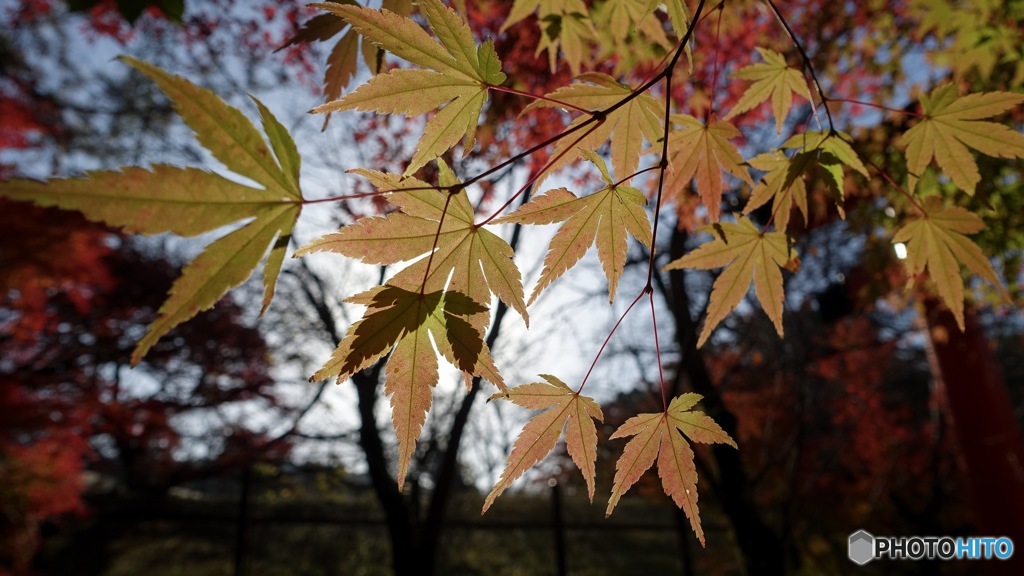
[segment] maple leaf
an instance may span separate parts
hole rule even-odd
[[[672,122],[683,130],[674,130],[669,134],[668,147],[669,166],[666,185],[672,193],[680,193],[692,179],[696,179],[698,192],[712,222],[716,222],[719,216],[724,177],[722,173],[728,173],[752,186],[753,182],[743,164],[743,159],[738,150],[729,140],[741,136],[739,130],[726,121],[712,121],[707,125],[692,116],[678,114],[672,116]]]
[[[505,386],[479,330],[468,320],[486,310],[484,306],[463,294],[452,291],[421,293],[386,284],[349,298],[347,302],[366,305],[367,309],[361,319],[350,326],[345,336],[325,364],[309,380],[314,381],[335,377],[340,382],[377,361],[390,351],[390,355],[385,368],[385,393],[390,396],[393,424],[398,438],[399,456],[398,484],[401,491],[415,446],[431,403],[431,392],[439,378],[437,352],[469,377],[480,376],[505,391]]]
[[[494,221],[496,223],[517,223],[539,225],[565,221],[551,240],[541,276],[527,304],[532,303],[547,286],[580,260],[592,244],[596,244],[598,255],[609,284],[609,302],[614,300],[618,280],[624,269],[627,250],[627,232],[649,248],[652,242],[651,224],[643,207],[647,201],[643,193],[638,189],[614,183],[601,156],[585,149],[582,153],[598,167],[607,186],[592,194],[579,198],[565,188],[549,190],[512,213]]]
[[[905,243],[907,251],[905,262],[912,283],[915,276],[927,270],[940,296],[954,315],[961,330],[964,330],[964,287],[960,269],[960,263],[990,282],[1008,303],[1010,298],[989,261],[980,248],[964,235],[979,232],[985,227],[981,218],[959,206],[944,207],[940,198],[932,196],[923,205],[924,215],[902,227],[894,236],[893,243]]]
[[[898,144],[906,149],[911,193],[916,187],[918,178],[934,157],[942,170],[954,183],[968,194],[972,196],[981,177],[969,147],[989,156],[1004,158],[1024,158],[1024,135],[1004,125],[980,120],[1001,114],[1024,102],[1024,95],[1004,92],[981,93],[958,97],[956,85],[948,84],[935,89],[930,95],[920,95],[920,101],[925,118],[904,133]]]
[[[491,399],[503,397],[520,406],[534,410],[548,410],[533,417],[526,425],[516,440],[500,479],[488,495],[483,506],[482,513],[486,512],[498,496],[523,474],[541,460],[553,449],[564,429],[568,453],[585,478],[589,496],[592,502],[595,490],[597,447],[597,431],[593,420],[603,422],[603,415],[599,406],[593,399],[580,395],[555,376],[543,374],[540,376],[547,382],[537,382],[516,387],[494,395]]]
[[[511,9],[500,29],[502,33],[513,25],[528,17],[538,11],[538,18],[541,19],[552,14],[559,14],[575,12],[582,14],[587,14],[587,7],[583,0],[515,0]]]
[[[688,8],[684,0],[668,0],[665,4],[665,8],[668,14],[677,37],[683,39],[690,24],[690,16]]]
[[[606,25],[610,31],[613,39],[618,43],[623,42],[629,33],[631,27],[650,14],[650,3],[646,0],[623,0],[607,4],[600,24]]]
[[[815,160],[828,176],[829,182],[839,195],[837,207],[841,216],[845,217],[842,201],[845,197],[844,183],[845,177],[843,166],[850,167],[867,178],[869,175],[866,167],[849,143],[852,139],[848,134],[838,131],[823,132],[812,131],[793,135],[780,147],[797,151],[790,162],[785,183],[792,183],[810,168],[810,160]]]
[[[755,293],[764,310],[772,321],[780,337],[783,333],[782,317],[784,305],[783,279],[780,269],[786,266],[791,257],[786,235],[781,232],[761,232],[748,218],[742,217],[735,223],[723,222],[712,227],[705,227],[703,231],[715,233],[714,239],[665,266],[666,270],[687,268],[692,269],[710,269],[726,267],[714,283],[707,309],[707,315],[697,346],[701,347],[717,325],[737,307],[747,293],[752,279],[755,287]]]
[[[788,66],[783,55],[772,50],[758,47],[757,50],[765,62],[753,64],[742,68],[732,74],[733,78],[753,81],[730,112],[723,119],[727,120],[756,107],[770,98],[778,132],[782,132],[783,125],[792,105],[794,93],[811,102],[812,98],[805,78],[800,70]]]
[[[359,6],[325,3],[313,5],[343,18],[367,40],[424,69],[395,69],[377,76],[340,99],[317,107],[312,112],[321,113],[356,109],[381,113],[400,113],[410,116],[422,114],[434,109],[441,108],[427,123],[405,174],[409,175],[465,138],[465,150],[471,150],[475,142],[475,132],[490,86],[502,84],[505,80],[492,40],[477,46],[467,25],[456,12],[437,0],[423,0],[418,6],[440,42],[433,38],[414,21],[384,9],[379,11]]]
[[[558,141],[551,155],[556,158],[535,181],[538,186],[546,176],[580,158],[581,150],[596,150],[610,139],[611,159],[615,173],[625,177],[636,173],[645,138],[649,142],[656,142],[662,137],[663,123],[663,109],[649,94],[641,94],[613,111],[607,113],[603,122],[579,129]],[[549,100],[536,100],[524,109],[524,113],[528,110],[540,107],[559,107],[561,102],[589,111],[602,111],[620,103],[633,92],[632,88],[603,73],[591,72],[579,75],[574,83],[560,88],[546,95]],[[570,130],[590,119],[590,115],[582,115],[573,120],[566,130]]]
[[[388,283],[415,292],[449,290],[461,293],[486,307],[492,292],[529,322],[520,273],[513,260],[513,250],[505,240],[475,223],[475,215],[465,190],[447,165],[438,159],[441,190],[415,178],[402,179],[397,175],[364,170],[354,171],[370,180],[400,211],[381,217],[368,217],[314,241],[296,251],[296,256],[323,251],[337,252],[366,263],[388,265],[421,258],[398,273]],[[482,314],[473,321],[482,330],[487,326],[488,314]]]
[[[786,157],[780,150],[756,156],[746,162],[751,166],[766,173],[755,187],[743,211],[743,215],[748,215],[755,210],[769,201],[773,201],[774,226],[777,231],[786,231],[794,202],[801,213],[806,224],[808,215],[806,183],[800,176],[806,168],[805,164],[812,155],[799,155],[792,159]]]
[[[703,398],[699,394],[687,393],[673,399],[665,412],[640,414],[629,419],[611,435],[610,439],[634,436],[627,444],[617,462],[612,492],[605,515],[610,515],[622,496],[657,460],[658,472],[664,490],[685,513],[695,534],[703,547],[705,540],[699,516],[697,485],[698,478],[692,450],[683,434],[693,442],[727,444],[736,448],[736,442],[706,414],[690,410]]]
[[[510,27],[536,12],[541,35],[535,50],[535,58],[547,49],[550,69],[553,73],[557,69],[559,49],[563,54],[563,59],[569,66],[574,76],[579,74],[581,64],[587,60],[587,43],[597,36],[586,3],[581,0],[516,0],[500,30],[503,32]]]
[[[43,182],[16,180],[0,183],[0,196],[79,211],[88,219],[136,233],[151,234],[170,232],[185,236],[194,236],[247,219],[253,220],[209,244],[202,253],[187,265],[172,286],[167,299],[131,356],[136,365],[151,347],[172,328],[210,307],[231,288],[245,281],[265,256],[263,311],[270,304],[290,236],[301,209],[302,196],[299,186],[300,158],[290,135],[263,104],[254,98],[273,152],[268,148],[261,134],[239,110],[231,107],[213,93],[147,63],[124,56],[120,59],[154,81],[169,97],[184,121],[195,131],[198,141],[229,169],[260,184],[263,188],[250,187],[200,169],[155,165],[150,170],[134,167],[113,171],[88,172],[84,177]]]

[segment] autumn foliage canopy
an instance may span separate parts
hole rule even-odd
[[[884,59],[878,52],[899,47],[900,37],[844,45],[840,23],[815,21],[818,2],[772,2],[517,0],[513,3],[385,0],[380,10],[349,0],[323,3],[292,39],[289,50],[317,40],[333,42],[324,78],[326,102],[311,111],[328,119],[341,114],[406,117],[417,127],[415,148],[398,168],[380,163],[353,168],[363,188],[337,197],[311,198],[304,190],[302,165],[296,142],[268,106],[252,97],[254,115],[247,115],[204,87],[128,55],[119,60],[158,85],[203,147],[234,176],[163,164],[47,180],[10,179],[0,184],[3,199],[71,210],[128,233],[193,236],[226,229],[185,266],[130,358],[137,365],[171,329],[212,306],[262,265],[262,312],[272,305],[276,283],[290,251],[295,258],[323,252],[396,271],[379,285],[344,299],[366,309],[311,380],[341,380],[382,361],[398,444],[398,487],[404,482],[445,359],[469,382],[478,377],[496,387],[492,399],[536,411],[515,442],[483,510],[552,450],[561,437],[594,498],[601,405],[584,393],[590,373],[578,383],[547,373],[528,383],[507,383],[484,338],[498,307],[511,308],[528,327],[530,306],[594,248],[608,286],[608,301],[626,298],[625,315],[650,313],[650,339],[659,346],[653,279],[662,269],[718,270],[707,301],[698,347],[715,338],[715,328],[738,309],[751,289],[780,337],[784,334],[786,275],[800,268],[799,239],[808,230],[856,210],[895,217],[874,231],[905,247],[906,279],[937,295],[963,329],[965,298],[982,291],[1004,305],[1018,298],[1010,268],[996,266],[972,237],[986,227],[976,196],[997,196],[979,174],[978,157],[1017,163],[1024,155],[1024,137],[1013,125],[1020,120],[1022,58],[1000,90],[976,91],[959,74],[992,71],[1009,60],[951,60],[956,41],[935,54],[937,67],[953,67],[952,81],[938,85],[908,75],[898,54]],[[606,514],[655,462],[663,489],[682,510],[703,545],[692,443],[738,445],[700,406],[700,394],[669,396],[662,376],[662,409],[629,417],[610,439],[628,439],[617,462]],[[849,3],[849,21],[885,19],[898,34],[956,36],[943,14],[948,2],[921,0],[890,7],[878,2]],[[290,239],[310,203],[353,203],[365,212],[355,221],[293,250]],[[529,297],[507,231],[556,226]],[[658,260],[667,226],[687,228],[704,242],[671,263]],[[641,290],[624,295],[620,285],[630,254],[641,254]],[[900,109],[883,106],[896,84],[913,90],[916,99]],[[859,135],[870,122],[887,130],[886,146]],[[812,57],[802,33],[811,29],[824,38]],[[965,283],[962,267],[986,281],[988,289]],[[999,3],[984,2],[987,16],[999,23]],[[515,181],[510,193],[493,185],[511,174]],[[776,38],[770,45],[751,45],[751,38]]]

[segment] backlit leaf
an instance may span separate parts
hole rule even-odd
[[[479,331],[468,319],[481,314],[486,308],[463,294],[451,291],[418,293],[387,284],[349,298],[349,302],[367,305],[363,318],[350,326],[346,334],[324,366],[311,377],[312,381],[335,377],[341,382],[391,352],[385,370],[385,392],[391,397],[392,421],[398,438],[399,454],[398,484],[401,489],[431,401],[431,391],[438,381],[438,353],[468,376],[479,376],[505,390],[505,385],[493,362],[490,352]]]
[[[960,188],[972,196],[981,177],[970,148],[990,156],[1005,158],[1024,158],[1024,135],[1004,125],[980,121],[1006,112],[1024,102],[1024,95],[1004,92],[980,93],[959,97],[956,86],[950,83],[934,90],[930,95],[921,95],[920,100],[925,118],[908,130],[898,142],[906,149],[911,191],[916,187],[918,177],[934,158],[944,173]]]
[[[584,151],[585,155],[599,167],[607,186],[590,195],[579,198],[564,188],[551,190],[532,200],[513,213],[495,220],[495,223],[515,222],[536,225],[564,222],[552,239],[545,259],[543,272],[528,302],[533,302],[545,288],[580,260],[592,244],[596,245],[599,258],[609,283],[609,301],[614,300],[618,280],[625,266],[627,249],[627,232],[649,248],[652,241],[651,225],[644,208],[647,199],[639,189],[613,183],[602,158],[589,151]]]
[[[365,84],[340,99],[317,107],[313,112],[324,113],[354,109],[384,113],[421,114],[437,108],[441,109],[427,123],[405,175],[409,175],[465,138],[465,151],[473,148],[481,111],[487,98],[488,86],[501,84],[506,80],[491,41],[477,46],[468,27],[456,12],[437,0],[423,0],[418,7],[439,39],[432,37],[414,21],[385,9],[378,11],[366,7],[325,3],[313,5],[345,19],[365,39],[398,56],[425,69],[395,69],[372,78]]]
[[[231,288],[245,281],[265,256],[263,311],[270,304],[292,230],[300,212],[302,196],[299,186],[300,159],[292,137],[265,106],[255,98],[273,154],[255,126],[238,110],[229,106],[213,93],[139,60],[125,57],[121,59],[153,80],[168,95],[185,122],[194,130],[199,142],[227,167],[263,186],[257,189],[200,169],[155,165],[149,170],[135,167],[114,171],[89,172],[84,177],[43,182],[16,180],[0,183],[0,196],[83,212],[84,217],[135,233],[152,234],[171,232],[190,237],[248,220],[244,225],[211,243],[186,267],[170,289],[169,296],[132,355],[132,364],[138,363],[153,344],[174,327],[210,307]]]
[[[649,95],[643,94],[612,112],[608,113],[603,123],[582,128],[563,138],[554,146],[553,157],[561,155],[537,180],[538,185],[546,176],[575,161],[581,157],[581,150],[596,150],[610,139],[611,158],[615,173],[624,178],[636,173],[644,141],[655,142],[662,137],[662,106]],[[604,74],[594,72],[581,74],[573,84],[558,89],[546,96],[555,101],[535,100],[526,110],[537,107],[560,107],[556,102],[564,102],[585,110],[598,111],[606,109],[616,104],[632,92],[632,88]],[[587,121],[591,115],[584,114],[573,120],[569,127],[571,129]]]
[[[567,451],[576,465],[581,471],[587,483],[589,498],[593,500],[595,487],[597,448],[597,432],[593,420],[603,422],[603,415],[599,406],[593,399],[580,395],[556,377],[549,375],[540,375],[547,382],[537,382],[509,389],[507,393],[496,393],[492,398],[506,397],[515,404],[529,409],[546,411],[533,417],[526,425],[516,440],[500,479],[486,498],[482,512],[486,512],[496,498],[518,478],[542,459],[552,450],[565,429]]]
[[[594,39],[596,32],[592,23],[587,5],[581,0],[516,0],[513,5],[507,18],[501,28],[501,32],[536,12],[541,35],[535,50],[535,57],[547,50],[550,69],[554,72],[559,62],[564,61],[570,68],[573,75],[579,74],[581,64],[588,59],[588,43]],[[560,50],[562,58],[558,59]]]
[[[627,420],[609,439],[632,437],[616,464],[616,471],[612,492],[605,515],[611,514],[623,494],[657,461],[658,473],[664,490],[685,513],[697,538],[704,547],[705,541],[698,510],[697,475],[693,452],[683,434],[692,441],[704,443],[723,443],[736,447],[736,442],[705,414],[690,410],[701,398],[699,394],[688,393],[673,399],[665,413],[650,413],[640,414]]]
[[[769,201],[773,202],[774,225],[777,231],[785,231],[789,222],[791,210],[794,202],[806,221],[808,216],[807,191],[802,175],[805,167],[800,164],[809,161],[810,155],[787,158],[780,150],[756,156],[746,162],[751,166],[766,173],[755,187],[743,211],[745,216]]]
[[[666,270],[687,268],[692,269],[710,269],[726,267],[714,283],[707,310],[707,315],[697,346],[702,346],[715,328],[727,315],[739,305],[753,280],[756,295],[781,337],[783,333],[782,317],[784,304],[783,281],[781,270],[791,258],[786,236],[783,232],[762,232],[745,216],[734,223],[723,222],[715,226],[720,232],[715,234],[714,240],[701,246],[667,265]]]
[[[756,48],[765,62],[750,65],[740,69],[732,74],[732,78],[754,81],[743,94],[737,103],[723,120],[727,120],[756,107],[770,98],[778,132],[782,133],[782,127],[792,105],[794,93],[810,102],[812,98],[805,78],[800,70],[788,66],[784,57],[771,49]]]
[[[907,255],[905,262],[912,281],[915,276],[926,271],[934,283],[939,295],[954,315],[960,328],[964,330],[964,287],[960,269],[961,263],[991,283],[1007,301],[1011,300],[991,264],[980,248],[964,235],[976,233],[984,229],[984,224],[978,216],[960,207],[943,207],[941,199],[933,196],[928,198],[924,205],[925,215],[904,225],[894,236],[893,243],[906,243]]]
[[[740,131],[726,121],[712,121],[707,125],[690,115],[673,115],[672,120],[677,129],[669,133],[668,146],[669,167],[666,177],[666,186],[669,196],[680,193],[692,179],[696,179],[697,190],[712,222],[717,222],[719,215],[725,172],[753,186],[752,180],[743,164],[743,158],[730,140],[741,136]]]
[[[839,195],[837,205],[841,216],[845,217],[842,201],[845,197],[844,182],[844,166],[853,169],[867,178],[869,175],[866,167],[849,143],[853,139],[845,132],[819,132],[811,131],[794,135],[783,143],[782,147],[796,151],[790,162],[785,182],[792,183],[808,170],[811,160],[816,161],[818,166],[823,169],[828,178],[829,182]]]
[[[388,283],[413,292],[437,292],[445,289],[461,293],[484,306],[489,305],[492,292],[528,320],[520,272],[513,261],[513,251],[506,241],[475,222],[473,209],[464,190],[451,194],[446,211],[445,206],[449,193],[415,178],[400,179],[399,175],[360,170],[392,203],[400,207],[401,211],[378,217],[365,218],[314,241],[298,250],[296,256],[325,251],[336,252],[369,264],[394,264],[420,258],[393,277]],[[440,186],[453,186],[459,183],[445,164],[439,160],[443,180]],[[483,313],[473,321],[482,330],[487,325],[488,315]]]
[[[198,140],[218,160],[233,172],[250,178],[269,190],[281,190],[294,199],[301,200],[301,194],[296,185],[280,167],[268,149],[262,135],[242,112],[230,106],[209,90],[198,86],[179,76],[174,76],[148,63],[123,55],[120,60],[147,76],[171,99],[175,109],[186,123],[195,133]]]

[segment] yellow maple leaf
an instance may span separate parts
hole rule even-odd
[[[781,270],[792,259],[786,236],[783,232],[761,232],[748,218],[742,217],[735,223],[722,222],[714,227],[715,239],[665,266],[666,270],[687,268],[694,269],[710,269],[726,267],[714,283],[707,310],[707,316],[697,346],[701,347],[718,324],[739,305],[753,280],[756,295],[766,313],[772,321],[780,337],[783,333],[784,290]],[[712,227],[706,227],[704,231],[711,231]]]
[[[614,184],[603,160],[596,154],[586,150],[582,153],[598,167],[607,186],[592,194],[579,198],[565,188],[550,190],[521,207],[516,211],[493,222],[498,223],[516,222],[524,224],[539,225],[565,221],[551,240],[541,276],[531,295],[529,303],[533,302],[545,288],[580,260],[592,244],[596,244],[599,258],[609,283],[609,301],[614,300],[618,280],[624,270],[627,250],[627,232],[649,248],[652,242],[651,225],[644,208],[647,199],[639,189]]]
[[[736,443],[721,427],[705,414],[690,410],[703,398],[699,394],[687,393],[673,399],[665,412],[640,414],[629,419],[613,433],[610,439],[633,437],[627,444],[617,462],[612,492],[605,515],[610,515],[621,498],[657,460],[658,472],[664,490],[685,513],[695,534],[703,547],[705,540],[699,516],[697,485],[698,478],[692,450],[683,435],[696,442],[705,443],[723,443],[737,448]]]
[[[784,122],[791,108],[794,94],[798,95],[810,102],[812,98],[805,78],[800,70],[789,67],[781,54],[770,49],[756,48],[766,62],[753,64],[740,69],[732,74],[733,78],[754,81],[743,94],[737,103],[723,120],[728,120],[761,104],[770,98],[778,132],[781,133]]]
[[[919,176],[934,158],[944,173],[960,188],[971,196],[981,178],[970,148],[990,156],[1004,158],[1024,158],[1024,135],[1004,125],[980,120],[1001,114],[1024,102],[1024,95],[1004,92],[977,93],[959,97],[956,86],[950,83],[935,89],[928,95],[921,95],[920,100],[925,117],[902,136],[898,144],[906,149],[911,193],[915,189]]]
[[[413,292],[447,290],[462,293],[486,307],[492,292],[529,321],[520,273],[513,260],[513,250],[506,241],[475,222],[475,215],[465,190],[448,192],[461,184],[445,163],[439,160],[440,183],[438,188],[415,178],[401,178],[397,175],[365,170],[354,171],[368,178],[400,211],[381,217],[367,217],[312,242],[296,251],[296,256],[325,251],[343,254],[369,264],[394,264],[422,257],[395,275],[388,283]],[[486,326],[489,315],[484,313],[473,321],[482,331]]]
[[[923,207],[925,215],[906,224],[893,236],[893,242],[906,244],[907,255],[904,261],[913,282],[915,275],[927,271],[942,299],[954,315],[960,328],[964,330],[964,287],[960,267],[961,263],[991,283],[1009,303],[1010,298],[988,259],[977,245],[964,235],[984,230],[984,223],[978,216],[962,208],[954,206],[944,207],[940,198],[932,196],[928,198]]]
[[[681,129],[673,130],[668,136],[668,154],[669,166],[666,176],[666,185],[670,195],[680,193],[692,179],[696,180],[698,192],[712,222],[716,222],[719,216],[724,177],[723,173],[728,173],[752,186],[753,182],[743,164],[743,159],[738,150],[729,140],[741,136],[741,132],[728,122],[711,120],[707,125],[690,115],[677,114],[672,116],[673,124]]]
[[[807,162],[811,155],[798,155],[792,159],[787,157],[780,150],[769,153],[761,154],[747,161],[749,165],[766,173],[755,187],[743,211],[743,215],[748,215],[755,210],[769,201],[773,202],[774,225],[776,230],[784,232],[787,228],[794,203],[802,215],[806,224],[808,213],[806,184],[802,178],[803,167],[799,165],[794,167],[794,163]]]
[[[441,108],[427,123],[405,174],[409,175],[465,138],[465,151],[473,148],[481,110],[487,98],[489,86],[502,84],[505,80],[492,40],[477,46],[467,25],[456,12],[437,0],[421,0],[419,8],[439,40],[432,37],[413,20],[384,9],[379,11],[360,6],[332,3],[313,4],[346,20],[364,38],[402,58],[426,69],[396,69],[374,77],[341,99],[318,106],[312,111],[322,113],[356,109],[384,113],[400,113],[410,116]]]
[[[809,131],[796,134],[784,142],[781,147],[795,151],[789,163],[784,183],[789,184],[801,177],[811,165],[811,160],[815,161],[828,177],[828,181],[838,194],[837,205],[840,216],[846,218],[843,203],[845,196],[844,184],[845,180],[844,166],[851,168],[867,178],[869,175],[866,167],[850,144],[852,138],[843,131]]]
[[[581,65],[589,61],[589,43],[597,36],[594,28],[587,4],[582,0],[515,0],[509,14],[501,28],[501,32],[536,12],[541,35],[535,50],[535,57],[546,50],[548,54],[549,66],[553,73],[556,69],[559,61],[558,57],[561,50],[563,59],[568,65],[573,75],[579,74]]]
[[[540,376],[547,382],[537,382],[512,388],[505,393],[495,394],[492,398],[506,398],[515,404],[529,409],[546,411],[533,417],[526,425],[516,440],[501,477],[486,498],[482,511],[486,512],[498,496],[518,478],[542,459],[553,449],[564,429],[568,453],[585,478],[589,496],[592,502],[595,489],[597,446],[597,435],[594,419],[603,423],[603,415],[599,406],[593,399],[580,395],[555,376],[543,374]]]
[[[0,183],[0,197],[80,211],[86,218],[135,233],[154,234],[169,232],[191,237],[254,217],[250,222],[212,242],[184,268],[180,277],[176,279],[157,317],[133,351],[131,362],[136,365],[154,344],[171,329],[216,303],[229,289],[244,282],[265,257],[263,311],[271,301],[293,227],[301,211],[302,197],[299,185],[300,158],[293,139],[270,111],[254,97],[270,147],[255,126],[238,109],[231,107],[212,92],[147,63],[126,56],[120,59],[154,81],[172,102],[182,119],[194,130],[199,143],[230,170],[254,181],[261,187],[247,186],[201,169],[156,165],[148,169],[133,167],[115,171],[93,171],[80,178],[45,181],[15,180]]]
[[[535,180],[538,186],[548,175],[580,158],[583,150],[596,150],[610,139],[611,159],[614,172],[622,178],[628,177],[636,172],[644,142],[657,142],[663,135],[663,107],[648,94],[640,94],[625,104],[619,105],[633,92],[632,88],[603,73],[591,72],[579,75],[574,83],[560,88],[546,95],[549,100],[535,100],[524,111],[540,107],[560,107],[560,102],[571,105],[578,109],[593,111],[602,111],[620,105],[605,116],[603,121],[595,124],[591,116],[585,114],[573,119],[566,131],[576,130],[558,141],[552,153],[556,160]],[[590,127],[575,129],[584,122],[592,122]]]
[[[421,293],[386,284],[349,298],[348,302],[368,306],[364,316],[350,326],[345,336],[325,364],[309,380],[314,381],[334,377],[340,382],[392,352],[385,368],[385,393],[390,396],[393,424],[398,438],[399,456],[398,485],[402,487],[415,446],[431,404],[431,393],[439,378],[437,352],[469,377],[480,376],[505,391],[505,386],[479,330],[469,320],[485,311],[485,307],[462,294],[453,291]]]

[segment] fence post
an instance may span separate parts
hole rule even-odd
[[[246,557],[246,547],[248,535],[251,473],[251,467],[247,464],[243,469],[241,477],[241,491],[238,512],[236,518],[236,543],[234,557],[234,576],[246,576],[247,572]]]
[[[551,489],[552,515],[555,545],[555,554],[558,576],[567,576],[567,564],[565,535],[560,488],[556,479],[552,478],[548,482]]]

